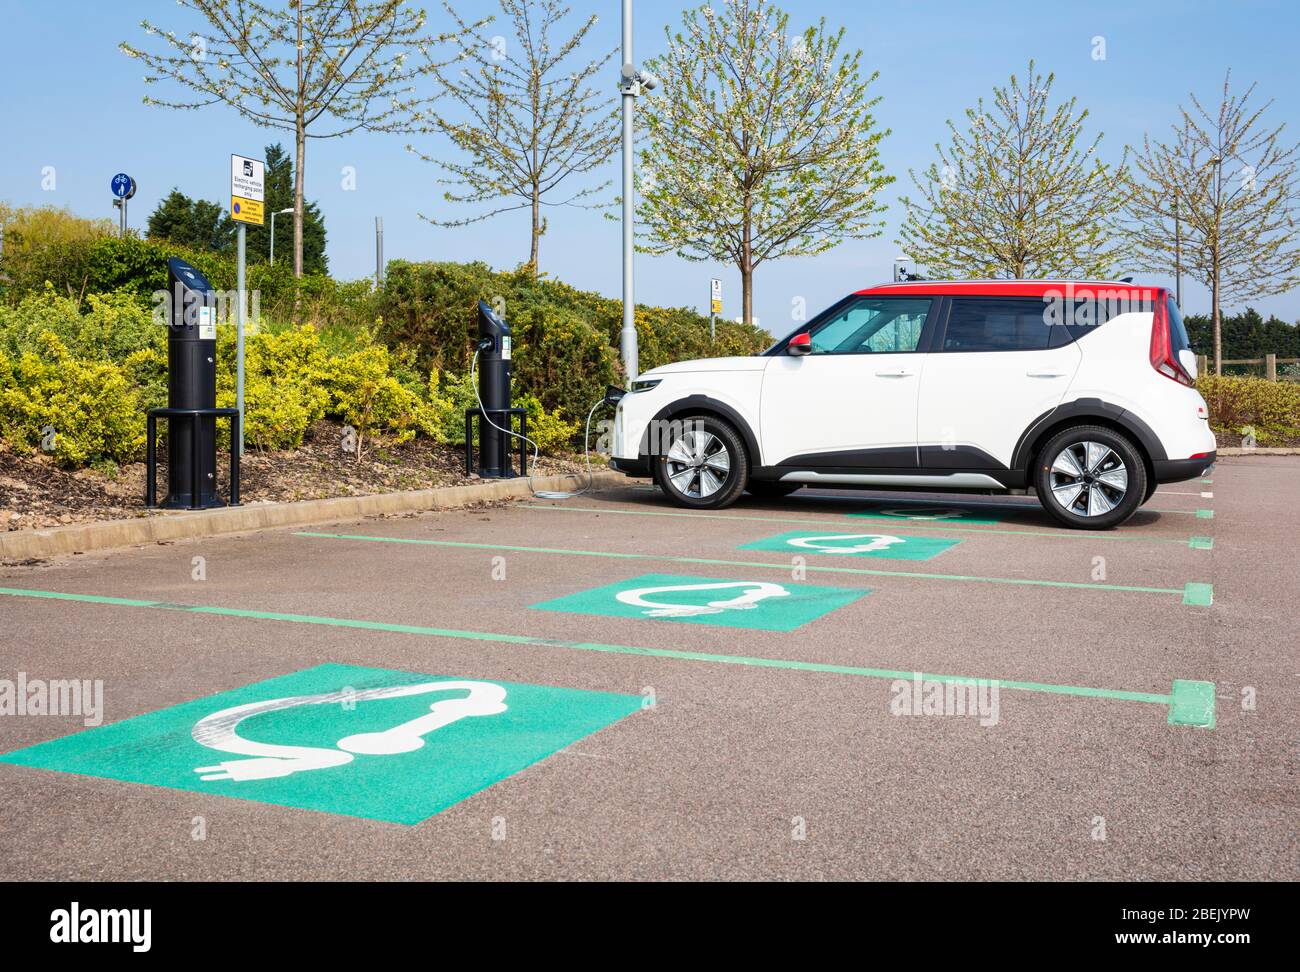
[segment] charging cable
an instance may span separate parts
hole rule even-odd
[[[482,401],[476,379],[477,361],[484,348],[480,345],[476,348],[471,367],[471,382],[481,416],[493,428],[511,438],[519,438],[533,447],[532,463],[527,472],[528,487],[535,497],[546,499],[561,500],[577,497],[590,490],[594,480],[590,457],[590,424],[595,412],[605,401],[604,396],[593,405],[586,418],[584,437],[584,456],[587,473],[587,484],[580,489],[570,492],[544,490],[539,492],[533,486],[540,450],[536,441],[519,433],[503,428],[492,420]],[[465,447],[470,448],[471,444],[467,442]],[[573,476],[576,480],[576,474],[566,474]]]

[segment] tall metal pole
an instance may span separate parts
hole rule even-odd
[[[237,400],[236,404],[239,414],[239,441],[237,446],[241,457],[244,451],[245,403],[245,331],[246,309],[246,226],[241,221],[238,228],[237,247],[237,306],[236,310],[237,336],[236,360]],[[232,442],[232,449],[236,446]]]
[[[375,279],[377,287],[382,286],[384,278],[383,233],[383,217],[378,215],[375,219],[376,243],[376,262]]]
[[[628,382],[632,381],[638,375],[638,348],[634,314],[634,286],[633,269],[634,247],[633,224],[634,215],[633,194],[633,117],[637,85],[632,79],[625,77],[621,86],[622,130],[622,182],[623,316],[620,337],[620,350]],[[632,0],[622,0],[622,63],[625,67],[633,64],[632,11]]]

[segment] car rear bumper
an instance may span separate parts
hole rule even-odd
[[[1161,484],[1179,482],[1199,477],[1216,461],[1217,451],[1212,451],[1202,457],[1178,460],[1163,460],[1153,462],[1155,477],[1156,482]]]

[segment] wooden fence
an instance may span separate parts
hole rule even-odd
[[[1240,365],[1263,366],[1265,379],[1272,381],[1278,380],[1277,368],[1279,364],[1300,364],[1300,358],[1279,358],[1274,354],[1267,354],[1261,358],[1247,359],[1223,359],[1222,365]],[[1197,362],[1198,374],[1209,374],[1208,355],[1197,355]]]

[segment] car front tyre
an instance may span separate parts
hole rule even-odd
[[[673,420],[673,429],[667,437],[667,447],[653,459],[654,478],[667,497],[679,506],[697,509],[718,509],[733,504],[744,490],[749,477],[749,459],[740,435],[730,423],[710,415],[691,415]]]
[[[1126,521],[1147,498],[1148,477],[1142,457],[1134,443],[1124,435],[1102,426],[1077,426],[1062,431],[1047,442],[1040,452],[1036,466],[1035,485],[1040,503],[1057,520],[1070,528],[1096,530],[1110,529]]]

